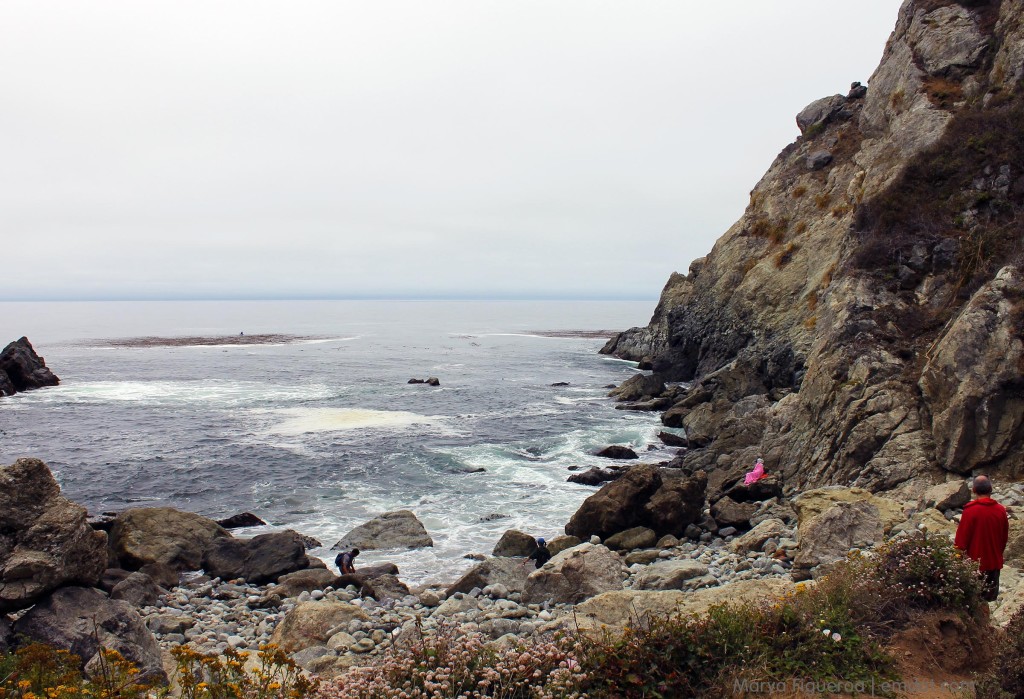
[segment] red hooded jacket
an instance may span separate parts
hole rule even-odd
[[[1008,522],[1005,508],[990,497],[978,497],[965,505],[955,537],[955,546],[965,552],[969,558],[979,562],[979,569],[983,571],[1000,570],[1003,566],[1003,554],[1008,538]]]

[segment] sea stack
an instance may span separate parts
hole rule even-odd
[[[59,379],[46,367],[44,359],[37,355],[27,337],[23,337],[8,344],[0,355],[0,396],[10,396],[16,393],[36,388],[59,385]]]

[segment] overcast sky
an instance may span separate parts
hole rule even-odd
[[[656,297],[671,271],[685,271],[742,213],[750,190],[782,148],[798,135],[793,116],[808,102],[868,80],[896,20],[898,0],[737,0],[733,2],[564,0],[327,0],[293,1],[3,0],[0,5],[0,213],[3,268],[0,299],[391,297]]]

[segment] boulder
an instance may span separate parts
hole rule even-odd
[[[83,668],[91,663],[101,648],[115,650],[140,669],[142,678],[167,682],[167,677],[163,668],[160,650],[154,637],[136,610],[128,602],[109,599],[97,590],[80,587],[63,587],[36,605],[14,624],[14,631],[35,641],[69,651],[81,659]]]
[[[957,523],[947,519],[938,509],[928,508],[922,511],[914,513],[907,522],[896,525],[891,529],[891,534],[895,535],[901,531],[914,534],[925,531],[930,535],[938,535],[945,536],[952,540],[956,533]]]
[[[165,635],[174,633],[183,634],[187,630],[195,626],[195,620],[183,612],[175,613],[160,614],[153,616],[147,617],[146,622],[147,627],[155,634]]]
[[[59,384],[59,379],[46,367],[43,358],[37,355],[27,338],[22,338],[7,345],[0,354],[0,396],[9,396],[19,392],[47,386],[55,386]]]
[[[363,550],[433,547],[433,541],[416,515],[407,509],[383,514],[355,528],[333,546],[333,550],[346,550],[354,547]]]
[[[863,488],[836,486],[828,486],[803,492],[790,502],[797,512],[798,524],[801,536],[806,523],[836,504],[845,502],[849,503],[863,501],[869,502],[876,507],[880,515],[884,531],[887,532],[896,524],[906,520],[903,505],[891,499],[875,495]]]
[[[800,111],[796,117],[796,121],[801,133],[805,134],[812,126],[823,125],[829,121],[843,110],[846,104],[846,97],[837,94],[816,100]]]
[[[149,606],[154,604],[165,591],[148,575],[141,572],[135,572],[130,574],[123,580],[115,585],[110,592],[110,599],[115,600],[122,600],[136,607]]]
[[[833,158],[832,154],[827,151],[821,150],[812,152],[807,158],[806,163],[808,169],[813,170],[819,170],[827,166],[832,162]]]
[[[782,482],[778,475],[772,474],[762,478],[749,485],[745,485],[742,479],[725,491],[725,495],[737,502],[759,502],[782,496]]]
[[[536,540],[532,535],[513,529],[505,532],[495,546],[492,552],[492,556],[509,557],[513,557],[518,556],[522,557],[529,556],[537,546]]]
[[[587,632],[600,632],[604,629],[620,630],[639,622],[659,617],[706,613],[710,607],[722,604],[738,604],[755,603],[767,598],[779,597],[793,590],[793,582],[778,578],[738,581],[726,585],[692,591],[674,591],[617,590],[600,594],[577,605],[574,615],[565,617],[564,626]]]
[[[310,564],[301,538],[294,530],[261,535],[248,539],[221,537],[212,541],[203,558],[203,567],[207,574],[227,580],[241,578],[252,584],[259,584],[277,580],[282,575],[306,568]]]
[[[565,535],[556,536],[556,537],[547,543],[548,548],[552,556],[554,556],[567,549],[577,546],[583,542],[578,537]]]
[[[883,526],[878,508],[872,503],[864,500],[853,502],[839,502],[800,527],[799,548],[793,564],[799,568],[809,569],[822,564],[831,563],[845,558],[851,549],[872,546],[883,539]]]
[[[624,382],[619,386],[611,391],[608,395],[620,401],[636,401],[646,398],[657,398],[665,391],[665,385],[663,379],[656,375],[637,374]]]
[[[658,538],[656,533],[651,529],[644,527],[634,527],[615,534],[609,537],[604,543],[609,549],[616,550],[630,550],[649,548],[655,545]]]
[[[523,603],[563,603],[576,604],[595,595],[612,590],[619,590],[627,576],[627,570],[619,556],[604,546],[587,543],[567,550],[554,557],[546,564],[529,575],[523,594]]]
[[[757,512],[757,505],[749,502],[738,503],[726,496],[716,502],[711,509],[712,515],[719,526],[748,527],[750,518]]]
[[[532,563],[523,564],[525,559],[496,557],[484,560],[467,572],[445,591],[445,596],[450,597],[458,592],[468,593],[475,588],[482,589],[491,585],[502,584],[509,590],[513,592],[522,592],[525,588],[528,575],[535,570]]]
[[[60,495],[60,489],[46,465],[41,460],[24,458],[7,467],[0,467],[0,613],[29,607],[51,590],[67,584],[96,585],[107,566],[106,532],[93,530],[88,524],[86,510]]]
[[[249,512],[245,512],[236,514],[224,519],[217,520],[217,524],[226,529],[240,528],[244,527],[263,526],[267,524],[264,520]]]
[[[708,566],[693,560],[666,560],[652,563],[637,575],[633,583],[633,589],[642,590],[674,590],[681,589],[687,580],[708,574]]]
[[[410,589],[397,576],[390,574],[384,574],[365,579],[372,588],[372,597],[378,601],[402,599],[410,594]]]
[[[635,451],[631,448],[619,445],[611,445],[597,452],[595,456],[612,459],[629,460],[634,460],[639,458]]]
[[[663,478],[662,484],[643,507],[644,522],[660,536],[669,535],[683,537],[688,526],[700,520],[704,507],[707,484],[707,475],[701,470],[690,476],[668,475],[662,470]]]
[[[346,602],[315,601],[300,603],[285,615],[284,619],[276,626],[271,638],[271,642],[289,653],[314,646],[325,645],[333,632],[340,627],[343,631],[353,620],[368,621],[369,617],[360,607]]]
[[[600,485],[603,483],[612,481],[618,478],[624,473],[624,469],[613,467],[609,468],[593,467],[586,471],[569,476],[567,480],[569,482],[585,485],[594,486]]]
[[[202,565],[204,555],[215,539],[231,536],[229,532],[214,521],[196,514],[167,507],[135,508],[123,511],[118,516],[111,530],[111,545],[114,553],[123,568],[136,569],[151,563],[161,563],[180,571],[198,570]]]
[[[771,518],[759,523],[749,531],[730,542],[727,546],[732,552],[742,554],[754,551],[761,551],[764,543],[770,539],[779,539],[793,535],[792,532],[781,519]]]
[[[685,436],[681,436],[668,432],[662,431],[657,434],[660,441],[662,441],[666,446],[675,447],[681,447],[683,448],[688,447],[688,441]]]
[[[944,483],[933,486],[926,491],[923,497],[925,507],[933,507],[941,511],[961,508],[971,500],[971,492],[966,480],[961,479]]]
[[[277,582],[277,587],[273,588],[274,593],[279,594],[282,598],[295,597],[304,592],[310,592],[316,590],[322,590],[329,586],[337,587],[338,575],[326,568],[309,568],[282,575]]]
[[[629,469],[622,477],[604,486],[595,494],[587,498],[565,527],[566,534],[584,539],[594,535],[604,538],[620,531],[644,524],[643,506],[662,485],[662,478],[657,467],[649,465],[638,465]]]
[[[104,571],[95,587],[109,594],[116,586],[132,574],[132,571],[118,568],[109,568]]]
[[[170,566],[160,563],[151,563],[143,566],[137,571],[148,575],[157,584],[165,589],[169,590],[177,586],[180,581],[180,573]]]

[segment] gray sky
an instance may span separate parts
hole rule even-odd
[[[0,4],[0,222],[4,265],[0,299],[502,296],[656,297],[671,271],[684,271],[742,214],[749,192],[779,151],[798,135],[793,116],[808,102],[869,79],[899,11],[898,0],[736,0],[731,2],[570,0],[294,1],[3,0]]]

